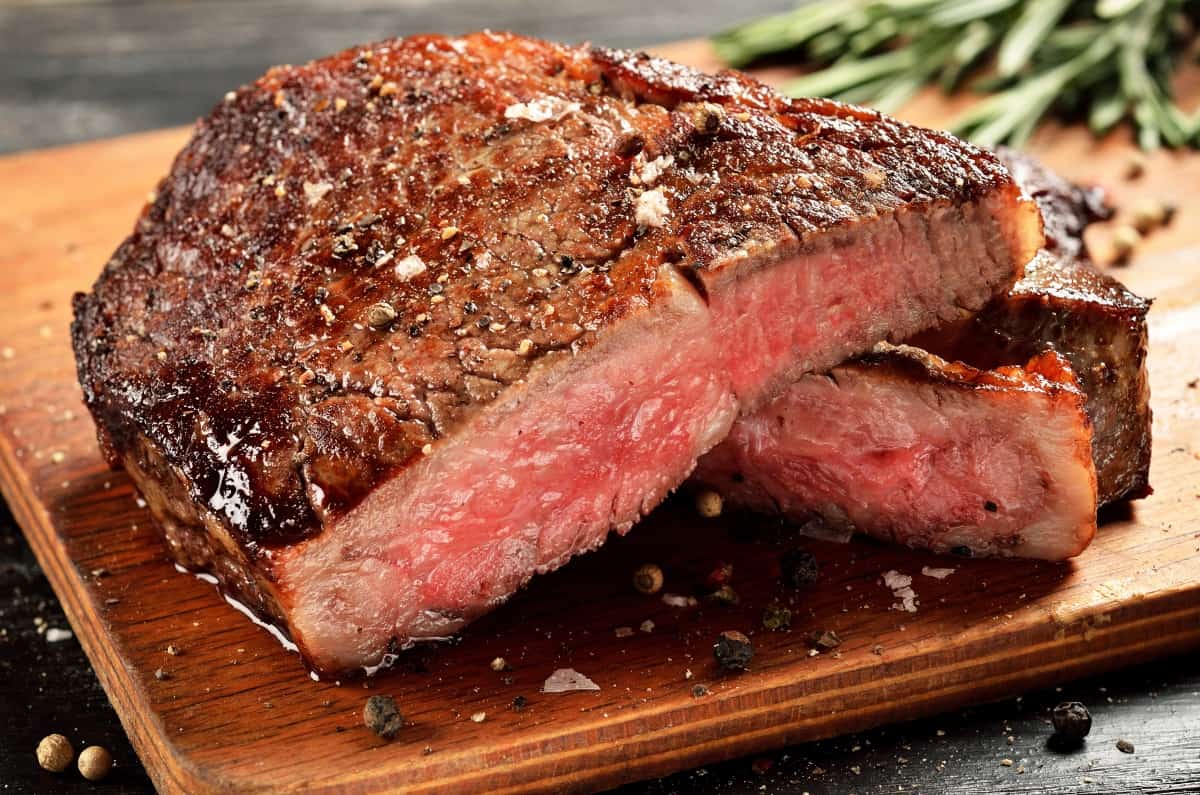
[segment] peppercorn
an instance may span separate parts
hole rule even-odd
[[[719,562],[713,570],[707,575],[704,583],[707,590],[712,591],[716,590],[730,583],[733,575],[733,567],[731,563]]]
[[[771,605],[766,608],[763,615],[762,622],[763,627],[768,630],[775,631],[790,628],[790,624],[792,616],[792,611],[788,608],[777,605]]]
[[[98,746],[89,746],[83,750],[79,756],[77,766],[84,778],[90,781],[101,781],[109,774],[113,764],[112,756],[105,748]]]
[[[1132,154],[1126,164],[1125,173],[1126,180],[1134,180],[1139,178],[1145,173],[1146,162],[1145,157],[1138,153]]]
[[[1132,754],[1135,752],[1135,745],[1129,741],[1124,739],[1119,739],[1116,744],[1117,749],[1123,753]]]
[[[397,313],[393,306],[386,302],[381,302],[371,306],[368,310],[367,315],[368,324],[373,328],[378,329],[386,328],[397,317]]]
[[[390,740],[398,734],[403,725],[403,718],[392,696],[374,695],[368,699],[363,711],[363,717],[364,725],[380,737]]]
[[[723,501],[721,495],[714,491],[706,490],[697,494],[696,499],[696,509],[701,517],[710,519],[715,518],[721,515],[723,508]]]
[[[663,572],[659,566],[652,564],[645,564],[638,568],[633,575],[633,584],[636,590],[644,594],[655,594],[662,588],[664,580]]]
[[[720,605],[736,605],[740,603],[740,598],[736,592],[731,586],[725,585],[710,593],[705,598],[708,602]]]
[[[816,558],[810,553],[803,549],[795,548],[783,554],[780,559],[781,579],[786,586],[793,588],[800,588],[810,586],[818,580],[818,564]]]
[[[709,688],[702,684],[695,684],[692,689],[692,694],[693,698],[700,698],[710,694]]]
[[[74,750],[70,742],[63,735],[55,733],[44,737],[37,746],[36,754],[39,765],[44,769],[53,772],[62,772],[70,763],[74,755]]]
[[[1078,745],[1089,734],[1092,723],[1092,718],[1086,706],[1079,702],[1064,702],[1055,706],[1052,712],[1052,721],[1055,731],[1054,738],[1056,743],[1066,746]]]
[[[1133,209],[1132,225],[1140,233],[1144,235],[1152,231],[1166,222],[1168,212],[1166,204],[1160,201],[1151,199],[1140,202]]]
[[[731,630],[722,632],[715,643],[713,649],[717,664],[723,669],[730,671],[736,671],[745,670],[752,658],[754,653],[751,641],[741,632]]]
[[[524,709],[528,702],[526,697],[519,695],[512,699],[511,708],[514,711],[520,712]]]
[[[1141,234],[1134,228],[1130,226],[1122,226],[1117,228],[1113,234],[1112,241],[1113,264],[1125,264],[1130,258],[1135,248],[1141,240]]]

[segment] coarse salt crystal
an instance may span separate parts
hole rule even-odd
[[[527,103],[516,103],[507,107],[504,114],[506,119],[524,119],[534,122],[540,122],[552,120],[558,120],[569,114],[581,110],[581,105],[576,102],[569,102],[557,97],[546,97],[537,99]]]
[[[902,574],[895,570],[890,570],[882,576],[884,585],[893,591],[893,595],[900,601],[892,605],[892,609],[912,613],[917,612],[917,595],[911,586],[912,582],[912,576]]]
[[[58,628],[54,627],[47,630],[45,634],[46,641],[50,643],[55,643],[68,640],[74,637],[72,630]]]
[[[675,158],[671,155],[660,156],[646,163],[642,166],[638,175],[641,182],[648,186],[653,184],[666,169],[673,165]]]
[[[561,668],[553,672],[545,681],[541,689],[542,693],[559,693],[581,691],[597,691],[601,689],[596,683],[584,675],[571,668]]]
[[[670,211],[666,197],[660,189],[644,191],[638,198],[635,213],[635,220],[641,226],[658,228],[663,226]]]
[[[925,576],[941,580],[944,579],[955,572],[956,568],[935,568],[926,566],[922,568],[921,573]]]
[[[426,270],[426,266],[422,259],[416,255],[410,255],[398,261],[397,261],[394,267],[395,272],[398,278],[406,281],[422,273]]]
[[[661,598],[662,602],[667,605],[673,607],[690,607],[699,604],[695,597],[681,595],[670,593],[664,593]]]
[[[333,185],[328,182],[311,183],[306,181],[303,184],[303,190],[307,200],[310,205],[315,204],[319,201],[329,192],[333,189]]]

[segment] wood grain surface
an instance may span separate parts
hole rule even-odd
[[[460,642],[413,656],[402,669],[368,681],[310,682],[296,658],[222,602],[211,586],[173,571],[125,476],[105,470],[79,399],[66,331],[71,292],[88,286],[187,133],[173,130],[0,159],[0,184],[31,186],[0,206],[0,272],[6,309],[0,325],[0,482],[155,784],[163,791],[371,791],[589,790],[746,753],[1003,697],[1036,686],[1200,646],[1200,549],[1195,518],[1200,501],[1200,404],[1195,387],[1200,358],[1191,341],[1200,328],[1200,236],[1195,225],[1200,203],[1187,194],[1200,180],[1200,157],[1162,153],[1151,157],[1142,180],[1121,180],[1131,149],[1123,132],[1098,145],[1077,129],[1049,129],[1034,143],[1037,153],[1070,176],[1103,182],[1124,206],[1146,194],[1178,200],[1176,222],[1151,238],[1122,277],[1138,292],[1159,297],[1152,316],[1150,360],[1156,432],[1154,496],[1106,523],[1094,545],[1073,564],[945,560],[862,541],[841,545],[804,542],[823,563],[821,587],[789,594],[776,585],[775,553],[789,542],[752,531],[745,520],[700,521],[682,499],[662,508],[630,535],[540,580],[502,609],[469,629]],[[664,566],[668,591],[687,593],[717,560],[733,562],[741,606],[675,608],[631,590],[628,573],[645,560]],[[724,628],[752,633],[757,655],[749,673],[721,676],[711,660],[711,639]],[[367,694],[395,695],[408,723],[391,744],[362,729],[359,712]],[[913,575],[921,604],[917,614],[897,612],[878,575],[890,568]],[[540,694],[540,683],[557,667],[574,667],[602,686],[597,693]],[[764,608],[779,599],[797,614],[790,633],[758,630]],[[927,124],[946,119],[946,104],[925,96],[904,114]],[[844,639],[838,650],[811,656],[807,634],[830,628]],[[666,52],[679,60],[710,66],[705,46],[685,43]],[[956,572],[942,582],[919,574],[926,565],[954,565]],[[513,670],[494,673],[488,663],[500,655]],[[524,710],[511,709],[517,695],[528,700]]]

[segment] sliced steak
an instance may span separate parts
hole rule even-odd
[[[1091,430],[1082,395],[1066,362],[1055,353],[1042,354],[1024,366],[982,371],[961,363],[950,363],[915,347],[881,345],[875,352],[834,369],[827,375],[807,375],[765,409],[738,421],[725,441],[701,460],[694,477],[742,508],[783,516],[802,524],[817,519],[828,529],[856,530],[889,541],[945,553],[1016,556],[1060,560],[1080,553],[1092,539],[1096,526],[1096,479],[1090,453]]]
[[[178,562],[214,572],[227,592],[286,630],[314,667],[330,671],[378,664],[400,645],[451,634],[510,595],[526,581],[625,530],[689,474],[697,458],[721,440],[739,413],[756,409],[801,375],[981,307],[1011,285],[1042,241],[1037,212],[993,156],[941,133],[910,127],[875,113],[823,100],[790,101],[736,72],[711,76],[647,56],[482,32],[460,38],[429,36],[384,42],[297,67],[281,67],[231,95],[204,120],[90,294],[77,296],[73,332],[81,382],[109,458],[123,463],[147,498]]]
[[[1087,410],[1094,426],[1093,449],[1101,504],[1142,497],[1150,494],[1151,416],[1146,358],[1148,340],[1146,318],[1151,302],[1130,292],[1120,282],[1099,270],[1088,258],[1082,235],[1087,224],[1110,215],[1097,191],[1080,189],[1021,154],[1004,151],[1000,154],[1028,194],[1036,198],[1045,220],[1046,248],[1027,268],[1024,276],[1007,294],[996,299],[974,318],[918,336],[911,343],[950,359],[959,359],[981,368],[1017,364],[1045,350],[1055,350],[1069,361],[1087,398]]]

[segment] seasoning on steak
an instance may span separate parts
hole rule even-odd
[[[214,573],[226,591],[286,630],[314,668],[329,671],[375,665],[412,641],[445,637],[504,600],[530,578],[600,544],[610,530],[625,531],[689,474],[697,458],[721,440],[739,413],[756,409],[800,375],[977,309],[1012,284],[1041,242],[1039,215],[994,156],[939,133],[908,126],[872,112],[824,100],[788,100],[736,72],[710,76],[641,54],[552,44],[505,34],[481,33],[458,38],[427,36],[378,43],[298,67],[280,67],[235,93],[205,118],[89,295],[77,296],[73,332],[81,382],[107,455],[125,465],[149,503],[178,562]]]
[[[1066,362],[1055,353],[1044,353],[1022,366],[983,371],[906,346],[880,345],[874,352],[822,375],[806,375],[766,408],[737,422],[725,441],[701,460],[694,479],[719,491],[733,504],[755,511],[780,514],[802,524],[816,519],[826,529],[856,531],[901,544],[946,553],[1016,556],[1060,560],[1080,553],[1092,539],[1096,528],[1096,480],[1090,453],[1091,430],[1082,395]]]
[[[1038,202],[1045,224],[1046,246],[1012,289],[969,320],[917,336],[911,343],[950,359],[959,359],[981,368],[1019,363],[1046,350],[1055,350],[1069,361],[1087,398],[1087,409],[1093,425],[1093,451],[1101,504],[1150,495],[1151,415],[1146,357],[1148,340],[1146,318],[1151,302],[1136,295],[1091,263],[1081,234],[1089,222],[1110,217],[1099,191],[1081,189],[1026,156],[1006,149],[999,154],[1023,188]]]

